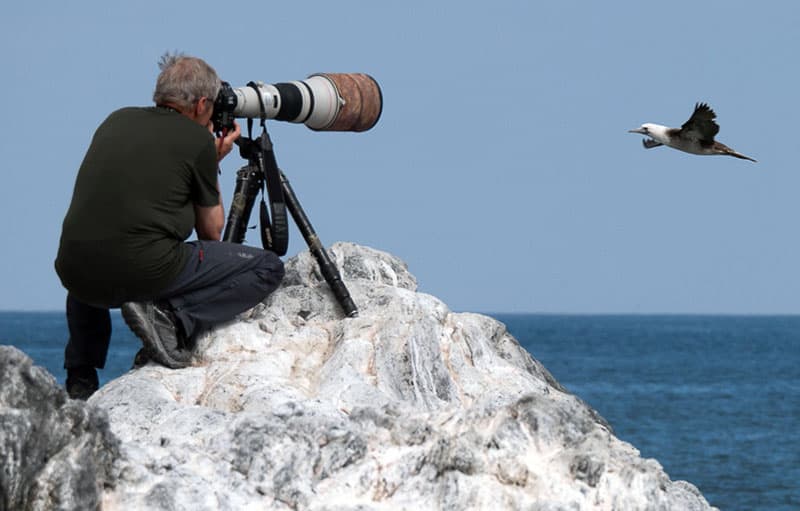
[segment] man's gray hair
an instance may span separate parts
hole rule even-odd
[[[207,97],[213,103],[221,87],[221,81],[214,69],[201,59],[184,55],[183,53],[172,53],[166,52],[160,59],[158,64],[161,71],[158,77],[155,90],[153,96],[153,100],[157,105],[172,104],[183,110],[192,108],[194,104],[202,97]]]

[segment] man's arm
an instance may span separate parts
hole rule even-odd
[[[220,193],[219,202],[216,206],[204,207],[195,205],[195,229],[198,239],[218,241],[221,239],[225,220],[224,211],[221,194]],[[217,182],[217,190],[220,190],[219,182]]]
[[[210,240],[219,241],[222,236],[222,232],[225,221],[223,201],[220,191],[220,185],[217,179],[217,189],[219,196],[218,205],[209,207],[194,206],[195,212],[195,230],[199,240]],[[239,137],[241,132],[238,123],[234,123],[234,131],[223,136],[215,139],[215,145],[217,152],[217,158],[219,162],[231,151],[235,140]],[[213,123],[209,122],[207,126],[213,136]]]

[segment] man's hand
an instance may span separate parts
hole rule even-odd
[[[230,132],[223,132],[223,136],[215,138],[215,144],[219,161],[221,161],[226,155],[230,153],[233,147],[235,140],[237,140],[241,134],[240,126],[234,120],[234,130]],[[209,131],[214,135],[213,127],[213,123],[209,123],[208,126]]]

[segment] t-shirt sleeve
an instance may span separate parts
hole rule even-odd
[[[219,204],[219,193],[217,188],[218,170],[216,149],[213,143],[210,139],[200,152],[194,166],[194,173],[192,187],[192,201],[195,205],[203,207],[212,207]]]

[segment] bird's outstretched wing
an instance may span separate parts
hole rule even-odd
[[[648,149],[657,147],[663,145],[663,144],[652,139],[647,138],[643,139],[642,138],[642,143],[645,148]]]
[[[701,145],[711,145],[714,141],[714,137],[719,131],[719,126],[715,121],[716,115],[712,109],[705,103],[696,103],[694,113],[682,126],[678,136],[691,140],[695,140],[699,141]]]

